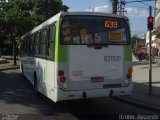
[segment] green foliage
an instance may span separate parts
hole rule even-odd
[[[65,5],[62,5],[62,1],[60,0],[35,0],[33,4],[34,4],[34,5],[32,13],[32,17],[35,23],[35,25],[38,25],[43,22],[47,19],[51,18],[53,16],[57,13],[61,11],[61,10],[63,11],[67,11],[68,9],[69,8]]]
[[[61,11],[61,10],[66,11],[68,10],[68,7],[64,5],[62,5],[62,0],[0,0],[0,48],[2,48],[4,46],[8,46],[8,47],[13,45],[14,61],[14,65],[16,65],[16,44],[19,44],[21,36],[32,29],[33,29],[33,27],[38,25],[56,14],[57,13]],[[4,44],[6,45],[1,45]]]
[[[61,10],[65,12],[67,12],[69,8],[68,6],[64,5],[63,4]]]
[[[7,35],[7,39],[10,40],[14,40],[18,42],[20,41],[20,37],[33,28],[51,17],[62,10],[67,11],[68,9],[68,7],[64,5],[62,5],[62,0],[7,0],[9,1],[4,0],[0,0],[0,31],[5,33]]]

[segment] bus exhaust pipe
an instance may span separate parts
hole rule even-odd
[[[111,89],[110,92],[109,96],[112,97],[114,93],[113,89],[112,91]]]
[[[83,92],[82,97],[83,95],[83,99],[85,99],[87,97],[86,92]]]

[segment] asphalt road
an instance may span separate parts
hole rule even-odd
[[[6,117],[24,120],[82,120],[86,119],[90,120],[95,119],[99,120],[106,119],[110,117],[115,117],[115,119],[118,119],[119,115],[132,115],[136,116],[138,114],[143,114],[147,115],[149,114],[153,114],[153,112],[139,108],[114,100],[110,98],[100,98],[84,100],[65,101],[57,103],[56,104],[47,98],[42,95],[38,97],[34,95],[32,86],[25,78],[24,79],[20,73],[19,69],[15,69],[7,70],[4,69],[0,71],[0,115],[1,113],[0,119],[4,119]]]

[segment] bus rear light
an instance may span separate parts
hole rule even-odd
[[[59,79],[62,84],[65,83],[66,79],[66,77],[64,76],[60,76],[60,78]]]
[[[126,77],[128,78],[126,79],[130,79],[132,76],[129,72]]]
[[[63,76],[64,75],[64,71],[63,70],[59,70],[58,72],[58,76]]]
[[[129,68],[128,69],[128,73],[131,74],[132,74],[133,71],[131,67]]]

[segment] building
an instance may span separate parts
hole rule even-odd
[[[159,48],[160,50],[160,0],[155,0],[156,4],[155,11],[155,32],[157,40],[157,45],[158,43],[157,48]]]
[[[154,32],[152,32],[152,47],[158,48],[158,39],[156,37],[156,33]],[[146,47],[149,47],[149,31],[147,31],[146,34],[145,39],[146,37]]]

